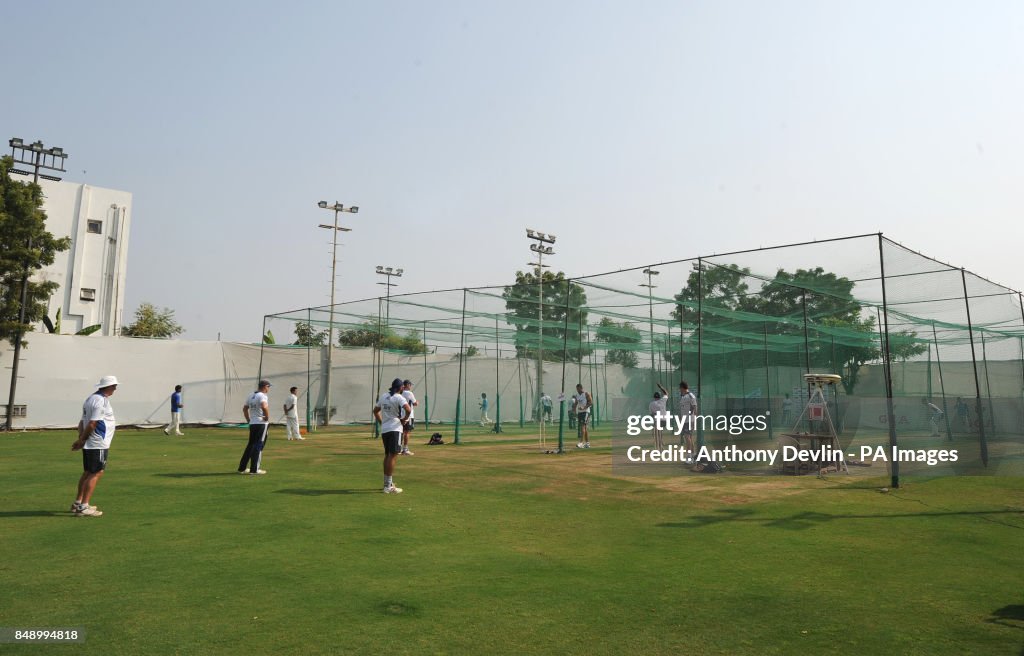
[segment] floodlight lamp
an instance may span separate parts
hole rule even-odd
[[[376,268],[376,272],[378,273],[382,273],[383,271],[383,266],[377,266]]]
[[[49,154],[55,157],[63,157],[63,149],[60,147],[54,147],[49,150]]]
[[[398,269],[397,269],[395,274],[396,276],[400,276],[403,274],[404,270],[400,268]]]
[[[549,246],[544,250],[545,254],[553,254],[553,248]]]
[[[327,202],[325,201],[319,201],[318,203],[318,207],[326,209],[328,206]]]
[[[359,207],[357,206],[353,206],[349,208],[349,212],[352,213],[358,213],[359,209]]]
[[[9,146],[13,148],[19,148],[23,147],[24,143],[22,138],[11,138],[9,141]]]
[[[556,236],[552,234],[549,233],[547,236],[553,244],[556,240]]]
[[[538,231],[537,236],[539,239],[544,240],[546,239],[546,237],[545,233],[539,232]]]
[[[43,152],[43,145],[41,141],[36,141],[30,145],[30,150],[37,152]]]
[[[534,238],[535,236],[535,231],[532,229],[526,229],[526,231],[528,238]]]

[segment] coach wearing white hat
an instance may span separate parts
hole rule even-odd
[[[86,399],[83,405],[83,415],[78,427],[79,437],[71,446],[72,451],[82,450],[84,470],[78,485],[77,495],[71,509],[75,516],[88,516],[97,517],[103,514],[99,509],[89,504],[91,497],[100,478],[105,470],[108,452],[115,430],[115,419],[109,398],[117,389],[118,381],[115,376],[109,375],[101,378],[97,386],[97,390]]]

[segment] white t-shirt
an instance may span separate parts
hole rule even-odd
[[[406,400],[410,407],[410,413],[409,418],[412,419],[414,418],[415,414],[414,404],[416,403],[416,398],[411,390],[404,390],[401,394]]]
[[[589,413],[589,408],[587,405],[587,394],[584,390],[584,392],[574,395],[575,405],[575,412],[580,413]]]
[[[666,403],[667,399],[663,396],[662,398],[653,400],[649,405],[649,411],[651,416],[655,416],[658,412],[664,413],[666,410]]]
[[[96,391],[84,401],[82,419],[83,425],[95,420],[96,424],[94,429],[87,438],[83,449],[109,449],[115,430],[115,417],[108,397]]]
[[[255,390],[247,399],[246,404],[249,410],[249,424],[264,424],[269,423],[267,418],[262,408],[262,403],[267,403],[269,409],[269,402],[266,394]]]
[[[683,416],[696,414],[697,402],[693,392],[688,392],[680,397],[680,415]]]
[[[286,406],[290,406],[292,408],[286,412],[286,416],[292,418],[298,418],[297,409],[297,396],[294,394],[290,394],[287,398],[286,402]]]
[[[389,392],[384,392],[379,399],[377,404],[381,411],[382,422],[381,429],[382,433],[402,431],[402,409],[407,403],[404,397],[400,394],[393,395]]]

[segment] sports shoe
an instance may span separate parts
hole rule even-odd
[[[295,439],[300,441],[304,441],[305,439],[304,437],[298,436],[300,437],[296,437]]]
[[[408,456],[414,455],[413,451],[412,453],[408,448],[405,448],[401,453],[401,455],[410,455]]]
[[[169,435],[168,429],[165,428],[163,431],[165,435]]]
[[[247,474],[249,473],[247,469],[242,469],[244,470],[238,470],[238,473],[241,474]]]
[[[393,485],[383,488],[382,492],[385,494],[398,494],[403,492],[402,488],[397,487]]]
[[[70,512],[76,513],[79,511],[83,504],[80,504],[82,503],[76,501],[71,504]]]
[[[588,442],[586,442],[583,446],[584,449],[589,449],[590,447],[590,443]]]
[[[174,435],[179,436],[184,436],[184,433],[178,432]]]
[[[248,472],[252,475],[262,475],[268,473],[264,470],[260,469],[255,472]]]
[[[580,449],[584,448],[584,444],[581,442],[577,444],[576,448]]]
[[[79,511],[75,513],[75,516],[92,516],[96,517],[104,515],[102,514],[104,513],[94,506],[82,506]]]

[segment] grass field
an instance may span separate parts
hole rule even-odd
[[[106,513],[101,518],[74,518],[68,510],[81,469],[81,456],[69,452],[72,432],[21,433],[0,438],[0,627],[83,627],[87,639],[80,645],[0,645],[0,653],[181,654],[524,654],[1014,654],[1024,654],[1024,479],[1012,477],[947,477],[909,482],[884,494],[885,470],[849,476],[801,477],[682,474],[676,477],[624,478],[611,474],[608,428],[599,429],[594,450],[541,456],[533,439],[514,432],[495,440],[478,428],[466,429],[466,445],[426,447],[423,433],[414,438],[414,456],[400,458],[395,478],[405,494],[381,495],[380,448],[363,427],[315,433],[304,442],[286,442],[281,428],[273,428],[264,458],[265,477],[234,473],[247,436],[243,429],[190,429],[184,438],[168,438],[158,431],[122,430],[115,436],[109,467],[92,501]]]

